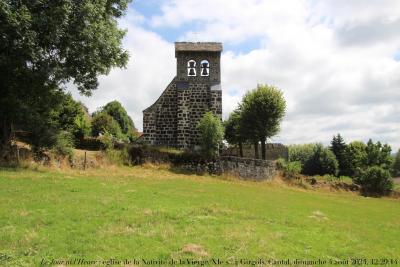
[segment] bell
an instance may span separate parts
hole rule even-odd
[[[208,68],[203,67],[202,70],[202,76],[208,76]]]
[[[190,68],[189,71],[189,76],[195,76],[195,72],[194,68]]]

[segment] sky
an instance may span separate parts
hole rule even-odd
[[[142,111],[155,102],[176,74],[176,63],[174,55],[174,41],[209,41],[222,42],[224,47],[221,60],[222,89],[223,93],[223,119],[227,118],[230,112],[235,109],[245,93],[260,84],[273,85],[282,90],[287,103],[287,110],[279,133],[269,141],[290,144],[323,142],[327,146],[335,133],[340,133],[347,141],[360,140],[365,142],[369,139],[390,144],[393,150],[400,149],[400,0],[279,0],[137,0],[130,4],[126,16],[119,21],[119,26],[127,30],[122,46],[129,51],[130,59],[126,69],[113,69],[108,75],[99,77],[99,87],[91,97],[80,96],[72,86],[70,90],[75,98],[83,102],[92,112],[110,101],[117,100],[124,105],[138,129],[142,130]]]

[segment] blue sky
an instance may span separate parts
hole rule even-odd
[[[391,144],[394,149],[400,148],[400,60],[400,0],[327,0],[323,1],[305,0],[294,1],[290,0],[273,1],[267,0],[162,0],[135,0],[130,6],[125,17],[120,21],[120,25],[128,30],[123,45],[131,54],[127,69],[115,69],[107,76],[101,77],[99,89],[89,98],[80,96],[72,89],[74,95],[85,103],[91,111],[115,99],[123,103],[139,129],[142,129],[142,110],[153,103],[163,91],[175,74],[174,41],[218,41],[223,43],[222,68],[223,114],[225,119],[235,107],[243,95],[259,83],[265,83],[277,86],[284,92],[288,107],[281,131],[272,141],[288,144],[318,142],[328,143],[334,134],[341,133],[347,141],[358,140],[366,141],[370,138]]]

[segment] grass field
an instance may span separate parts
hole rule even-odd
[[[16,169],[0,169],[0,265],[13,266],[31,266],[55,259],[70,260],[80,258],[87,260],[115,259],[178,260],[192,259],[205,260],[216,258],[231,262],[239,261],[239,265],[246,265],[241,259],[254,260],[259,258],[270,259],[317,259],[334,260],[356,258],[388,258],[400,260],[400,201],[386,198],[379,199],[361,197],[352,193],[305,190],[288,186],[278,182],[250,182],[229,180],[213,177],[178,174],[164,168],[148,167],[122,167],[82,172],[76,171],[67,171]]]

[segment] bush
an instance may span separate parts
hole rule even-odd
[[[369,167],[366,171],[362,172],[360,176],[354,179],[355,183],[360,185],[364,193],[371,194],[371,193],[380,195],[384,195],[390,192],[393,188],[393,180],[390,175],[389,171],[377,166],[372,166],[374,167]]]
[[[313,154],[307,161],[304,166],[303,173],[309,175],[323,175],[327,174],[336,175],[338,174],[338,163],[336,158],[332,151],[328,149],[323,147],[322,144],[317,144],[313,150]]]
[[[101,140],[102,145],[102,149],[106,150],[113,149],[114,145],[114,138],[110,133],[106,132],[104,132],[106,133],[99,137],[100,142]]]
[[[74,143],[73,141],[73,137],[69,132],[65,131],[62,131],[56,135],[54,144],[52,148],[55,153],[62,156],[68,156],[71,160],[72,158],[74,153],[73,152]]]
[[[297,161],[291,162],[287,162],[283,159],[278,159],[277,162],[277,168],[281,170],[282,170],[284,176],[288,178],[297,178],[301,172],[302,168],[301,162]]]
[[[130,158],[127,147],[123,149],[119,150],[113,149],[108,149],[104,152],[107,159],[110,163],[121,166],[122,165],[131,165]]]
[[[314,153],[314,149],[316,146],[316,144],[303,144],[301,145],[291,145],[288,147],[289,153],[289,161],[293,162],[294,161],[300,161],[303,167],[307,162],[313,155]]]
[[[145,147],[143,146],[137,146],[133,145],[128,148],[128,152],[131,163],[136,165],[144,163],[144,151]]]
[[[93,137],[88,137],[80,140],[76,143],[76,148],[80,149],[87,150],[97,151],[102,149],[103,145],[103,144],[99,138]]]
[[[202,151],[204,155],[210,158],[217,156],[220,144],[221,145],[224,134],[224,129],[220,118],[211,112],[206,112],[200,120],[197,127],[200,133],[200,140]]]

